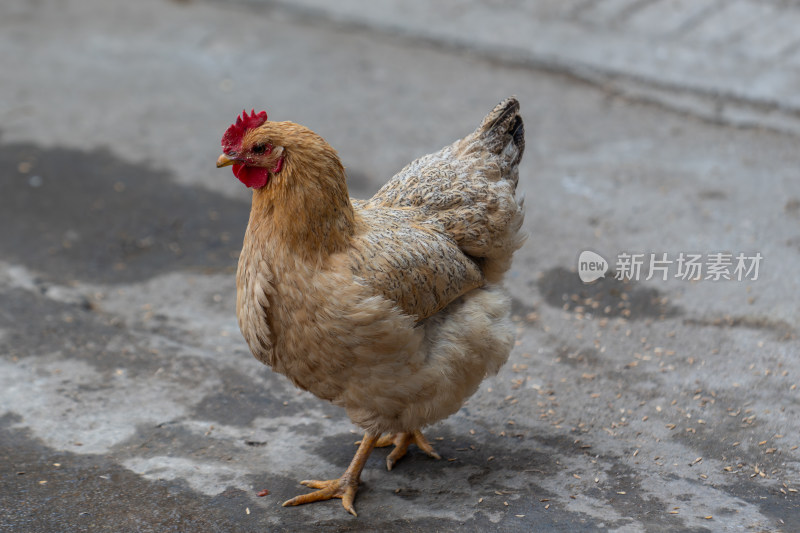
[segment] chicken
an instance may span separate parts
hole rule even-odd
[[[232,165],[235,176],[253,191],[251,212],[237,271],[237,313],[240,329],[254,356],[301,388],[344,408],[352,421],[366,431],[351,465],[339,479],[300,482],[318,491],[287,500],[284,507],[339,497],[346,510],[355,515],[353,503],[364,464],[374,447],[396,444],[386,461],[390,470],[412,442],[431,457],[440,458],[419,430],[456,412],[486,376],[495,374],[507,359],[514,342],[510,318],[510,299],[501,283],[515,250],[522,246],[523,203],[515,198],[519,164],[524,148],[524,129],[517,100],[512,97],[499,104],[470,135],[405,167],[366,202],[349,198],[344,168],[335,150],[313,131],[292,122],[268,122],[266,112],[244,114],[225,132],[217,167]]]

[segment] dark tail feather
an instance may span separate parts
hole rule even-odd
[[[521,116],[517,115],[510,129],[511,135],[514,143],[517,147],[519,151],[516,162],[518,163],[523,154],[525,146],[525,130],[523,121]]]
[[[498,130],[496,129],[507,130],[502,126],[506,125],[518,114],[520,105],[517,99],[512,96],[498,104],[484,119],[480,129],[485,131]]]
[[[512,96],[500,103],[485,117],[478,129],[479,134],[486,138],[488,147],[499,154],[509,142],[513,142],[519,150],[514,162],[518,163],[522,156],[525,146],[523,121],[519,113],[520,106],[518,100]]]

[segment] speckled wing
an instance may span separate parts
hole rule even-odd
[[[520,231],[524,217],[523,200],[517,201],[515,193],[519,177],[518,165],[524,149],[524,128],[517,99],[510,97],[496,106],[473,133],[436,152],[419,158],[409,164],[384,185],[374,196],[363,204],[364,209],[404,209],[415,212],[419,223],[435,226],[458,246],[464,255],[479,265],[486,282],[491,283],[499,282],[510,267],[513,253],[525,241],[525,233]]]
[[[426,212],[447,211],[464,207],[468,208],[491,200],[494,195],[513,195],[518,179],[518,165],[524,150],[524,129],[517,99],[512,96],[499,104],[484,119],[480,126],[471,134],[434,153],[418,158],[400,171],[379,190],[368,202],[368,206],[401,207],[418,207]],[[497,190],[497,183],[504,191]]]
[[[354,202],[360,227],[350,252],[351,269],[360,281],[396,304],[406,313],[421,320],[433,315],[463,294],[483,284],[484,278],[478,265],[460,250],[455,242],[433,225],[414,221],[417,217],[413,210],[395,209],[362,209],[362,202]]]

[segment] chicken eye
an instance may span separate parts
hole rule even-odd
[[[266,151],[266,144],[257,144],[252,147],[251,152],[258,155],[264,154]]]

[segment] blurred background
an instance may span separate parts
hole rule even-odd
[[[800,221],[800,2],[785,0],[483,0],[408,1],[236,0],[5,0],[0,7],[0,426],[0,531],[204,531],[307,530],[488,531],[569,530],[800,530],[798,499],[798,273]],[[526,198],[528,240],[509,275],[519,340],[507,366],[456,415],[430,429],[444,462],[413,454],[389,475],[378,452],[365,469],[355,520],[334,503],[282,510],[278,503],[302,491],[296,480],[337,473],[350,461],[355,430],[341,411],[296,390],[251,357],[236,325],[234,271],[249,211],[249,192],[225,169],[215,169],[222,133],[243,109],[265,109],[272,120],[292,120],[314,129],[340,152],[354,197],[367,197],[407,163],[472,131],[494,104],[514,93],[521,101],[528,139],[519,188]],[[757,280],[605,279],[585,286],[575,272],[584,249],[601,254],[613,270],[619,254],[742,253],[763,256]]]

